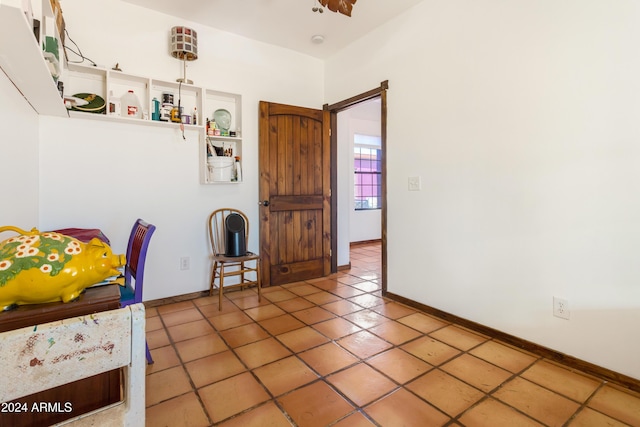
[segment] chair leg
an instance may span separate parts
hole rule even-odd
[[[241,291],[244,290],[245,278],[245,265],[244,260],[243,262],[241,262],[240,267],[241,273],[240,278],[241,288],[240,286]]]
[[[152,358],[148,344],[149,343],[145,343],[146,347],[146,354],[147,364],[151,365],[151,364],[155,363],[154,362]]]
[[[261,301],[261,289],[262,285],[261,280],[261,274],[260,269],[261,265],[261,260],[259,259],[257,260],[256,261],[256,270],[257,278],[256,278],[258,290],[258,299],[260,303]]]
[[[222,262],[220,267],[219,282],[219,308],[220,312],[222,310],[223,294],[224,271],[225,266]]]
[[[215,281],[217,266],[217,261],[214,261],[212,265],[211,273],[210,278],[210,285],[209,296],[212,296],[213,294],[214,285]]]

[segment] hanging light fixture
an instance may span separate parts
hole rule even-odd
[[[173,57],[183,61],[183,77],[177,80],[178,82],[192,84],[193,81],[186,79],[186,61],[192,61],[198,59],[197,32],[193,29],[181,26],[176,26],[171,29],[170,52]]]

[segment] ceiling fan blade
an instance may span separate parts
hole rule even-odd
[[[350,17],[353,6],[357,0],[319,0],[319,2],[330,10],[334,12],[338,12],[345,15]]]

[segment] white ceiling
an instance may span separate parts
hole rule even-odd
[[[183,25],[180,19],[192,21],[257,40],[287,48],[325,60],[334,53],[423,0],[360,0],[354,5],[351,18],[325,9],[323,13],[313,12],[311,8],[320,4],[315,0],[123,0],[126,2],[177,17],[175,25]],[[312,35],[324,35],[323,44],[316,44],[311,41]]]

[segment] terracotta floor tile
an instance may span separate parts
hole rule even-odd
[[[567,369],[546,361],[538,361],[520,376],[537,384],[562,394],[571,399],[584,403],[596,390],[600,386],[601,382],[583,374],[571,371]]]
[[[165,329],[162,329],[153,331],[149,332],[145,332],[147,343],[150,349],[153,349],[169,345],[170,343],[169,337]]]
[[[276,397],[309,383],[317,379],[318,375],[314,372],[298,358],[294,356],[291,356],[253,370],[254,373],[271,393]]]
[[[150,406],[169,399],[192,391],[192,387],[188,377],[182,366],[178,366],[154,373],[150,374],[146,376],[146,383],[145,406]]]
[[[269,300],[263,297],[261,300],[256,292],[254,294],[240,298],[238,298],[231,300],[238,308],[243,310],[269,304],[270,302]]]
[[[145,422],[146,426],[170,426],[193,427],[205,427],[210,426],[210,422],[194,391],[147,408]]]
[[[193,307],[193,308],[172,312],[164,314],[161,314],[162,319],[167,328],[169,327],[185,323],[197,321],[203,319],[203,316],[197,308]]]
[[[457,349],[434,339],[428,336],[425,337],[419,338],[404,345],[401,348],[406,351],[434,366],[442,364],[456,356],[461,352]]]
[[[223,305],[222,310],[218,310],[217,295],[216,298],[216,303],[214,304],[203,305],[198,308],[202,315],[208,318],[214,318],[223,315],[236,312],[234,313],[240,312],[241,309],[236,306],[233,302],[226,298],[223,298]]]
[[[186,364],[185,367],[190,377],[196,388],[200,388],[207,385],[243,372],[246,370],[244,366],[238,358],[230,351],[225,351],[220,353],[195,360]]]
[[[145,315],[146,319],[150,319],[150,318],[158,316],[159,314],[157,310],[157,307],[145,307]]]
[[[331,289],[330,292],[343,298],[349,298],[355,296],[364,294],[366,292],[359,289],[355,288],[351,286],[340,286],[333,289]]]
[[[344,316],[344,318],[354,323],[362,328],[367,329],[378,325],[391,320],[373,311],[369,310],[363,310],[361,311]]]
[[[598,390],[594,397],[589,401],[588,406],[609,416],[625,423],[636,426],[640,425],[640,394],[623,391],[613,386],[607,385]]]
[[[334,340],[342,337],[348,335],[361,331],[361,328],[346,320],[342,318],[335,318],[330,320],[329,320],[312,325],[313,328],[317,330],[324,335]]]
[[[240,347],[235,350],[242,361],[251,369],[264,365],[288,356],[292,353],[274,338],[269,338],[264,340],[253,343]]]
[[[221,331],[232,328],[251,323],[253,322],[252,319],[241,311],[234,311],[229,313],[224,314],[214,317],[210,317],[209,319],[214,326],[216,330]]]
[[[432,366],[420,359],[398,348],[394,348],[383,353],[377,355],[369,359],[367,363],[377,369],[397,382],[403,384],[432,369]]]
[[[288,313],[302,310],[310,308],[315,306],[313,303],[307,300],[302,297],[298,297],[296,298],[275,303],[276,305]]]
[[[357,276],[366,281],[371,281],[377,283],[379,279],[380,280],[382,276],[381,272],[380,272],[373,270],[369,270],[369,271],[363,274],[359,273]],[[364,267],[368,268],[372,268],[372,263],[370,262],[366,262],[368,263],[365,263]],[[378,262],[380,262],[379,259]]]
[[[201,307],[210,305],[214,304],[218,304],[218,299],[217,295],[212,295],[214,296],[206,296],[194,299],[193,302],[196,306],[200,308]]]
[[[435,369],[431,371],[406,385],[406,388],[410,390],[447,414],[452,417],[456,417],[482,399],[486,394],[466,384],[452,376],[438,369]]]
[[[183,341],[177,342],[175,346],[180,357],[184,363],[204,357],[227,350],[227,346],[218,335],[214,333]]]
[[[388,318],[393,319],[397,319],[411,315],[417,313],[417,310],[406,306],[402,304],[394,302],[389,302],[372,308],[372,310]]]
[[[489,339],[456,326],[450,325],[437,330],[429,334],[431,336],[442,342],[462,350],[467,351],[472,348],[475,347],[488,340]]]
[[[180,360],[173,346],[168,345],[160,348],[152,349],[151,353],[154,363],[150,365],[146,364],[146,374],[157,372],[171,367],[177,366],[181,364]]]
[[[152,317],[148,317],[146,318],[145,329],[146,332],[154,331],[162,329],[164,326],[161,320],[160,316],[156,316]]]
[[[347,275],[337,278],[337,282],[343,284],[348,285],[352,285],[363,282],[363,279],[360,278],[352,275]]]
[[[483,401],[462,415],[459,420],[464,426],[469,427],[544,427],[542,424],[520,413],[513,408],[493,399],[490,398]]]
[[[281,290],[270,292],[263,292],[263,297],[272,302],[277,302],[284,301],[296,298],[297,296],[296,294],[284,289],[279,289]]]
[[[368,329],[369,331],[395,345],[399,345],[423,335],[421,333],[396,321],[389,321]]]
[[[331,312],[339,316],[342,316],[351,313],[359,311],[363,309],[363,307],[349,301],[340,299],[342,300],[335,301],[324,305],[323,304],[322,308]]]
[[[305,282],[298,282],[298,284],[294,286],[288,287],[286,289],[291,292],[299,296],[309,295],[315,293],[320,292],[320,289],[312,285]]]
[[[257,296],[257,288],[254,286],[249,288],[246,287],[241,289],[239,288],[232,289],[227,291],[226,289],[224,292],[224,296],[230,300],[234,301],[245,298],[250,297]]]
[[[352,412],[354,408],[340,395],[323,381],[318,381],[286,395],[278,399],[280,403],[299,427],[324,427]]]
[[[291,314],[301,321],[309,325],[336,317],[333,313],[330,312],[319,307],[313,307],[303,310],[295,312]]]
[[[192,301],[185,301],[181,302],[164,305],[157,307],[158,314],[167,314],[173,312],[194,308],[195,306]]]
[[[491,391],[509,379],[513,374],[483,360],[467,354],[457,357],[441,366],[442,370],[475,387],[487,393]]]
[[[185,323],[167,328],[172,340],[175,342],[182,341],[201,336],[210,334],[214,332],[213,328],[206,319],[193,322]]]
[[[329,341],[329,339],[309,326],[305,326],[305,327],[281,334],[275,337],[293,352],[300,352],[311,348],[316,347]]]
[[[220,336],[226,341],[231,348],[239,347],[249,343],[255,342],[269,337],[269,334],[261,327],[256,323],[249,324],[226,330],[220,332]]]
[[[321,375],[327,375],[337,371],[358,362],[360,360],[335,343],[331,342],[304,352],[298,355],[302,359],[317,372]]]
[[[259,322],[264,320],[280,316],[285,314],[284,310],[273,304],[268,304],[270,305],[266,305],[253,308],[243,311],[255,321]]]
[[[316,278],[318,279],[307,280],[308,283],[312,284],[316,287],[321,290],[327,291],[331,289],[334,289],[341,285],[337,282],[336,278]]]
[[[561,426],[568,421],[571,416],[577,411],[580,405],[560,395],[521,378],[515,378],[502,386],[500,389],[493,393],[493,397],[519,410],[544,424],[551,426]]]
[[[333,427],[371,427],[376,425],[367,418],[360,412],[354,412],[333,425]]]
[[[592,427],[596,426],[617,427],[627,427],[628,425],[589,408],[584,408],[568,425],[572,427]]]
[[[385,301],[381,298],[375,295],[371,294],[361,294],[363,295],[353,296],[347,300],[358,305],[364,308],[373,308],[380,305],[385,304]],[[377,283],[375,286],[378,287]]]
[[[365,359],[390,348],[393,345],[367,331],[362,331],[351,335],[344,337],[337,341],[338,344],[360,358]]]
[[[304,327],[305,323],[302,322],[289,314],[285,314],[285,315],[265,320],[260,322],[260,326],[266,330],[273,335],[277,335],[297,329]]]
[[[250,373],[247,372],[218,382],[205,387],[198,391],[206,410],[215,424],[243,411],[258,405],[263,402],[269,400],[269,395]]]
[[[450,418],[435,408],[404,389],[400,389],[395,392],[383,398],[364,408],[364,411],[381,426],[423,427],[427,426],[432,427],[442,426],[450,420]]]
[[[238,416],[234,417],[229,420],[217,425],[223,427],[290,427],[292,425],[287,418],[273,402],[269,402]]]
[[[361,407],[369,403],[394,390],[397,386],[395,383],[366,364],[362,363],[326,377],[326,381],[330,383],[344,395],[358,406]]]
[[[448,325],[448,323],[444,321],[440,320],[428,315],[421,313],[415,313],[400,319],[397,321],[412,328],[424,333],[429,333],[444,327]]]
[[[367,272],[361,275],[357,278],[361,281],[352,284],[353,288],[359,289],[365,292],[372,292],[378,289],[380,286],[379,284],[373,281],[367,280],[360,276],[362,276],[367,277],[371,275]]]
[[[342,299],[338,296],[326,291],[321,291],[319,292],[307,295],[304,298],[317,305],[321,305],[337,301]]]
[[[514,349],[513,348],[494,341],[489,341],[470,351],[470,353],[495,365],[514,373],[518,373],[525,369],[536,361],[536,357]]]

